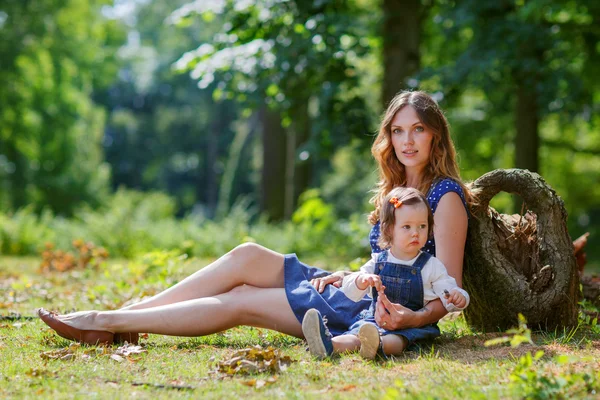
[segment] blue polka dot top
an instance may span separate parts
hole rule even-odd
[[[467,214],[469,214],[467,205],[462,188],[457,182],[449,178],[445,178],[436,181],[432,184],[426,196],[433,213],[435,213],[440,200],[446,193],[453,192],[457,193],[460,197],[467,211]],[[377,253],[383,251],[377,243],[380,236],[380,222],[378,221],[371,230],[369,236],[369,240],[373,253]],[[432,237],[426,243],[422,250],[434,256],[435,256],[435,241]]]

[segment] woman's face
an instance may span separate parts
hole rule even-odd
[[[429,163],[429,159],[433,138],[433,133],[421,122],[415,109],[411,106],[407,105],[397,112],[392,121],[391,126],[391,138],[395,153],[398,159],[405,167],[407,171],[412,170],[416,172],[422,171]]]

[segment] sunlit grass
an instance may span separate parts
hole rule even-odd
[[[350,354],[324,361],[313,360],[307,352],[303,341],[268,330],[242,327],[204,337],[184,338],[151,335],[141,341],[146,352],[120,362],[109,356],[118,348],[114,345],[103,355],[86,358],[86,347],[75,347],[72,360],[43,360],[41,354],[70,346],[71,342],[58,337],[34,316],[34,309],[41,306],[62,311],[87,308],[108,309],[119,307],[123,302],[155,293],[207,264],[210,260],[184,259],[158,254],[131,261],[116,259],[96,269],[40,274],[38,258],[0,258],[0,315],[13,318],[0,320],[0,397],[15,398],[131,398],[280,398],[441,398],[521,398],[510,377],[521,356],[543,349],[545,353],[540,364],[559,374],[567,374],[573,366],[556,364],[553,357],[561,353],[586,359],[576,364],[579,370],[594,372],[597,368],[600,351],[600,332],[584,324],[574,331],[569,330],[534,334],[534,345],[524,345],[514,349],[507,346],[485,347],[483,342],[500,334],[474,332],[459,314],[452,314],[441,321],[442,337],[417,351],[406,352],[403,356],[372,362],[363,361],[357,354]],[[274,376],[263,373],[253,376],[224,376],[215,372],[217,363],[228,359],[236,350],[257,345],[264,347],[273,346],[295,361],[287,369]]]

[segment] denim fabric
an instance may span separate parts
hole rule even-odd
[[[360,313],[368,309],[371,301],[367,296],[358,302],[351,301],[340,289],[328,284],[323,293],[319,293],[309,282],[313,279],[331,274],[321,269],[309,266],[299,261],[295,254],[287,254],[284,261],[284,274],[285,290],[288,301],[297,319],[301,324],[306,312],[312,308],[316,308],[327,321],[327,326],[333,336],[338,336],[347,330],[357,319]]]
[[[298,260],[295,254],[285,255],[284,268],[285,289],[288,301],[300,324],[308,308],[316,308],[328,321],[328,328],[335,337],[347,331],[349,327],[359,320],[363,319],[369,308],[372,300],[367,297],[356,303],[346,297],[343,292],[331,285],[327,286],[321,295],[309,284],[311,279],[328,275],[327,271],[317,268],[308,266]],[[441,197],[450,191],[458,193],[467,208],[461,186],[450,178],[436,180],[432,185],[427,195],[427,199],[434,213]],[[436,323],[420,328],[403,330],[403,335],[411,341],[416,340],[425,332],[429,332],[434,337],[440,335]],[[380,235],[379,221],[372,229],[369,236],[372,252],[379,252],[383,251],[376,245]],[[432,237],[421,250],[435,256],[435,244]]]
[[[421,271],[423,267],[431,257],[430,253],[422,252],[412,266],[403,264],[392,263],[387,261],[388,252],[381,252],[376,263],[374,273],[380,276],[382,283],[385,287],[385,294],[392,303],[400,304],[414,311],[421,309],[424,305],[422,276]],[[374,316],[378,296],[376,291],[374,291],[373,299],[369,308],[368,312],[362,314],[363,318],[355,322],[346,333],[356,335],[361,326],[367,323],[375,324],[382,335],[395,334],[404,336],[410,344],[415,341],[432,339],[440,335],[440,331],[436,323],[417,328],[410,328],[390,331],[377,326]]]

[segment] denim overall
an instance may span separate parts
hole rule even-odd
[[[339,289],[332,285],[327,285],[323,293],[319,293],[310,283],[312,279],[329,275],[328,271],[300,262],[295,254],[286,254],[284,264],[284,288],[290,306],[300,324],[307,310],[315,307],[328,321],[328,328],[335,337],[348,331],[349,327],[353,327],[356,322],[361,322],[371,303],[371,299],[366,296],[358,302],[352,301]],[[434,214],[441,197],[448,192],[455,192],[460,196],[467,211],[469,213],[462,188],[458,183],[448,178],[435,180],[426,196]],[[410,340],[419,340],[439,336],[437,325],[433,324],[421,328],[407,329],[399,332]],[[384,251],[377,244],[380,234],[380,222],[377,222],[370,231],[369,240],[373,254]],[[435,256],[435,240],[431,237],[422,250]],[[421,295],[419,302],[422,306],[423,299]],[[421,275],[417,273],[420,282]],[[422,286],[418,289],[422,292]]]
[[[414,311],[422,309],[424,305],[423,283],[421,271],[432,255],[422,251],[412,266],[403,264],[387,262],[388,252],[384,251],[379,254],[375,267],[374,273],[379,276],[385,288],[385,293],[390,302],[400,304]],[[433,339],[441,334],[436,324],[431,324],[422,327],[393,330],[387,330],[377,325],[381,335],[395,334],[404,336],[410,343],[419,340]],[[374,316],[378,295],[377,291],[373,290],[373,299],[369,308],[362,318],[353,324],[347,334],[357,334],[361,326],[366,323],[376,324]]]

